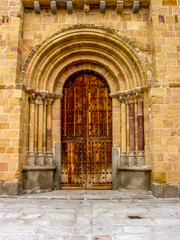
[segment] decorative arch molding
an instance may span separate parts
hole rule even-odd
[[[20,82],[26,86],[35,89],[53,91],[58,78],[69,65],[69,64],[73,65],[80,61],[86,63],[96,63],[96,65],[101,66],[111,73],[114,77],[114,85],[116,85],[116,91],[122,91],[138,87],[144,86],[148,84],[148,78],[147,73],[149,69],[144,57],[138,48],[130,39],[114,30],[103,26],[97,26],[90,24],[80,24],[61,29],[37,45],[35,47],[30,53],[25,62],[22,68]]]
[[[83,62],[79,61],[78,63],[78,61],[71,65],[72,64],[70,64],[65,67],[57,76],[54,92],[57,94],[62,94],[64,84],[68,78],[72,75],[77,72],[84,71],[91,71],[98,74],[100,76],[101,76],[106,79],[107,82],[112,93],[113,92],[117,92],[117,88],[119,88],[119,84],[116,79],[116,76],[112,73],[110,69],[107,70],[104,66],[100,65],[96,62],[91,62],[91,63],[84,61]],[[116,85],[113,84],[116,82]]]

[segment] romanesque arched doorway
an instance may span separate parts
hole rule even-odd
[[[61,140],[62,144],[61,179],[61,188],[78,187],[88,189],[111,189],[112,187],[112,128],[112,99],[109,95],[110,91],[109,87],[106,81],[102,76],[98,75],[92,71],[81,71],[69,77],[65,83],[63,90],[63,96],[61,102]]]
[[[32,50],[22,68],[21,79],[25,90],[27,106],[25,128],[29,125],[27,132],[28,143],[26,148],[27,166],[23,166],[24,176],[24,189],[50,189],[68,186],[76,186],[86,188],[111,187],[111,181],[113,189],[131,187],[139,177],[144,175],[145,163],[149,164],[150,158],[149,145],[149,105],[148,96],[149,82],[147,73],[148,67],[146,59],[136,45],[128,38],[112,29],[101,26],[79,24],[62,29],[43,41]],[[106,87],[105,98],[112,102],[112,135],[105,136],[101,131],[96,135],[89,139],[90,131],[88,127],[98,129],[98,115],[93,121],[87,113],[99,114],[99,124],[103,124],[105,128],[109,127],[107,109],[96,108],[102,100],[100,96],[96,100],[100,101],[90,104],[91,99],[88,91],[95,93],[101,90]],[[70,101],[72,90],[77,91],[75,84],[71,84],[68,91],[68,82],[71,83],[76,77],[79,84],[86,76],[87,79],[83,87],[84,95],[78,101],[77,109],[85,110],[85,119],[74,118],[76,107],[72,108],[76,102],[67,105],[68,114],[63,127],[63,116],[59,113],[64,100]],[[111,156],[112,150],[112,170],[104,171],[104,154]],[[98,78],[102,86],[93,86],[86,83],[90,76]],[[89,164],[92,154],[97,156],[102,155],[101,160],[94,161],[95,166]],[[85,160],[83,167],[76,159],[76,166],[74,158]],[[106,141],[102,141],[103,137],[113,137],[108,139],[109,143],[105,145]],[[77,156],[76,152],[80,154],[83,150],[85,157]],[[93,110],[88,108],[89,104],[94,106]],[[82,132],[82,123],[86,125]],[[76,136],[76,124],[79,130]],[[63,135],[64,128],[68,135]],[[75,135],[73,140],[73,131],[75,127]],[[107,101],[102,101],[104,107]],[[93,124],[89,126],[89,119]],[[67,90],[67,99],[64,91]],[[66,159],[63,154],[69,155]],[[76,174],[77,167],[80,171]],[[65,140],[69,145],[65,146]],[[140,184],[144,182],[144,176]],[[112,99],[109,98],[109,92]]]

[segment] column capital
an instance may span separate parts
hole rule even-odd
[[[119,98],[120,101],[127,104],[130,103],[134,103],[139,101],[143,101],[144,92],[147,90],[147,87],[135,87],[137,88],[127,90],[125,91],[118,91],[115,93],[110,93],[110,96],[113,98]]]
[[[49,104],[51,107],[52,103],[53,105],[54,99],[50,99],[48,97],[46,102],[48,106]]]
[[[35,104],[36,100],[36,98],[35,94],[32,94],[29,98],[29,103],[32,104],[30,103]]]
[[[126,104],[126,98],[122,96],[120,96],[119,99],[120,102]]]
[[[36,104],[39,105],[43,105],[45,99],[42,97],[38,97],[36,100]]]

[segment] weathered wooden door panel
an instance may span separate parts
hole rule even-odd
[[[102,188],[104,189],[112,187],[112,163],[111,159],[112,137],[112,104],[111,99],[109,96],[109,88],[105,80],[101,77],[91,72],[81,72],[69,78],[65,84],[61,106],[62,124],[62,160],[61,187]]]

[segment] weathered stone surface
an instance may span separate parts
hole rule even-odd
[[[152,184],[152,192],[153,196],[155,196],[157,198],[178,198],[180,197],[179,192],[179,187],[178,185],[174,185],[158,184]]]
[[[20,183],[17,181],[1,181],[0,184],[0,195],[10,195],[14,196],[19,194],[20,192]]]
[[[178,212],[179,212],[180,203],[178,199],[154,199],[150,194],[148,199],[138,198],[137,191],[133,191],[136,195],[125,192],[121,193],[117,191],[92,191],[87,192],[82,190],[75,194],[79,196],[90,194],[95,195],[97,199],[103,194],[107,196],[109,192],[116,196],[118,192],[121,196],[120,200],[70,200],[54,199],[54,195],[61,197],[59,191],[28,195],[23,195],[17,198],[1,198],[0,205],[1,210],[0,215],[0,240],[8,239],[21,240],[73,240],[130,240],[128,239],[137,240],[167,240],[171,239],[175,240],[179,240],[179,230],[180,224]],[[70,199],[70,195],[74,195],[75,191],[62,191],[61,195],[67,195]],[[142,218],[129,218],[129,216],[138,216]]]
[[[179,198],[179,187],[177,186],[169,185],[165,185],[164,188],[164,197],[167,198]]]
[[[61,142],[56,142],[54,148],[55,155],[54,159],[56,167],[55,176],[55,187],[56,189],[60,189],[61,181]]]
[[[30,167],[26,166],[23,170],[24,170],[23,175],[23,189],[26,190],[52,190],[54,187],[54,175],[55,167]]]
[[[118,184],[118,162],[120,162],[120,148],[117,147],[113,147],[112,150],[112,178],[113,188],[114,190],[118,189],[119,185]]]
[[[164,185],[162,184],[156,184],[152,183],[151,188],[152,193],[154,197],[159,198],[163,198],[164,196]]]
[[[137,169],[139,168],[134,167],[134,169],[129,168],[124,168],[124,170],[122,166],[122,168],[119,168],[119,176],[120,186],[121,188],[130,189],[135,189],[150,190],[151,182],[151,170],[145,171],[147,170],[141,171]]]

